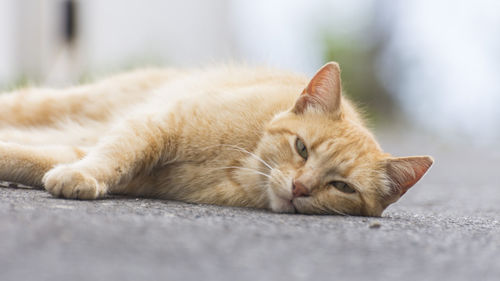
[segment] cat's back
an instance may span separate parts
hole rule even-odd
[[[307,77],[302,75],[266,67],[251,67],[239,65],[225,65],[221,66],[184,71],[177,79],[171,80],[158,89],[157,94],[160,100],[157,104],[169,103],[177,114],[192,116],[203,115],[207,119],[214,118],[221,122],[228,121],[234,122],[239,118],[254,119],[269,118],[269,114],[273,115],[291,107],[295,100],[307,83]]]
[[[202,122],[216,123],[232,127],[240,125],[251,125],[255,127],[255,123],[267,122],[276,114],[291,108],[307,84],[309,79],[304,75],[268,67],[252,67],[241,65],[224,65],[216,67],[184,71],[174,79],[169,81],[159,88],[157,92],[161,100],[169,104],[176,116],[183,116],[187,119],[194,120],[199,117]],[[344,96],[342,106],[345,117],[363,125],[363,122],[358,111]],[[195,121],[191,123],[201,125]]]
[[[187,71],[176,79],[164,84],[157,92],[158,102],[150,103],[158,110],[172,113],[168,116],[174,121],[185,122],[176,126],[192,128],[195,134],[205,137],[213,132],[225,132],[235,134],[239,131],[260,130],[262,125],[268,121],[276,114],[292,107],[296,99],[307,83],[307,77],[288,72],[265,67],[251,67],[231,65]]]

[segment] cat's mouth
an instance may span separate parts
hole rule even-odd
[[[288,204],[288,208],[290,211],[290,213],[298,213],[298,210],[295,204],[294,203],[294,199],[284,199],[282,200],[286,200],[287,204]]]
[[[293,200],[294,199],[290,200],[290,203],[293,208],[294,212],[292,213],[299,213],[297,208],[293,201]]]
[[[299,212],[296,205],[294,204],[293,199],[289,200],[291,199],[283,199],[286,203],[287,207],[286,210],[287,208],[287,213],[299,213]]]
[[[282,206],[280,210],[286,213],[299,213],[299,212],[295,203],[294,202],[294,198],[290,199],[290,198],[278,196],[279,200],[281,201],[280,204]]]
[[[283,213],[299,213],[295,200],[294,196],[293,196],[291,188],[285,188],[292,186],[291,179],[282,177],[276,177],[281,180],[279,180],[272,182],[268,190],[271,202],[271,209],[276,212]],[[283,183],[287,181],[287,184]],[[275,179],[275,177],[272,178]]]

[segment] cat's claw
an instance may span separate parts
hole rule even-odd
[[[50,192],[53,196],[66,198],[87,200],[96,199],[104,196],[107,190],[104,184],[100,183],[92,176],[82,171],[69,166],[62,165],[55,168],[46,173],[43,179],[43,183],[46,190]]]

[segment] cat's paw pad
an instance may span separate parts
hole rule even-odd
[[[43,179],[45,189],[50,192],[53,196],[66,198],[87,200],[99,198],[105,195],[107,189],[104,184],[100,183],[92,176],[78,169],[68,166],[63,165],[55,168],[46,173]]]

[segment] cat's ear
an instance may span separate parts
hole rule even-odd
[[[330,113],[336,116],[340,113],[341,93],[341,88],[340,69],[338,64],[334,62],[330,62],[325,65],[316,73],[302,93],[296,102],[292,111],[297,114],[300,114],[304,112],[308,109],[320,110],[326,113]]]
[[[385,165],[386,173],[390,180],[390,188],[388,199],[391,203],[399,199],[402,195],[406,193],[408,189],[418,182],[433,164],[433,158],[429,156],[415,156],[413,157],[392,158],[386,159]]]

